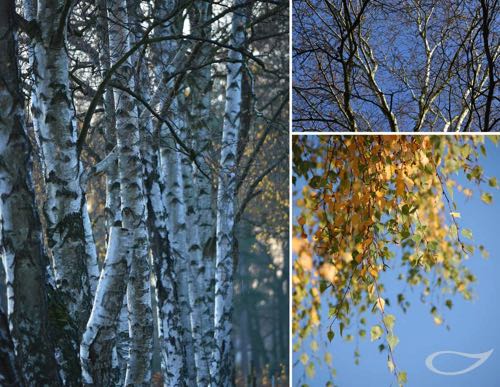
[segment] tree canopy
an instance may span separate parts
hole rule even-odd
[[[387,307],[396,303],[405,311],[411,306],[402,292],[393,299],[386,294],[382,273],[401,266],[400,280],[421,291],[422,299],[430,304],[432,317],[437,325],[444,323],[441,313],[443,307],[453,308],[453,294],[470,301],[475,275],[463,264],[477,249],[487,258],[486,248],[474,242],[472,232],[461,220],[460,210],[456,203],[456,195],[477,196],[486,204],[493,203],[492,190],[498,188],[495,176],[485,176],[479,157],[486,155],[485,136],[294,136],[293,141],[293,181],[297,200],[293,233],[293,300],[292,323],[295,353],[300,353],[305,340],[318,332],[320,324],[329,327],[323,341],[335,340],[336,331],[350,341],[354,335],[365,336],[369,332],[372,341],[383,339],[380,349],[388,352],[388,367],[403,385],[407,374],[395,366],[393,351],[399,340],[394,333],[395,318]],[[380,314],[380,324],[367,326],[366,315],[371,312]],[[446,294],[442,304],[433,303],[429,296],[436,291]],[[314,365],[304,352],[300,359],[313,375]],[[464,173],[468,185],[461,185],[456,178],[458,172]],[[321,307],[328,307],[328,321],[322,321]],[[499,137],[487,136],[496,144]]]

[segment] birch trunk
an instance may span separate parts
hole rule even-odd
[[[177,157],[181,173],[180,182],[182,185],[182,197],[177,210],[182,213],[181,215],[190,227],[190,232],[184,232],[178,237],[186,236],[185,256],[188,266],[188,274],[191,278],[188,282],[189,296],[191,315],[191,328],[193,341],[196,370],[196,380],[198,385],[205,386],[209,385],[209,360],[206,345],[210,345],[204,338],[204,324],[209,324],[208,318],[211,314],[203,315],[206,303],[205,290],[205,283],[204,268],[202,260],[202,251],[200,247],[199,231],[195,219],[195,203],[193,181],[193,170],[190,158],[184,153],[177,151]],[[189,143],[184,133],[180,132],[180,136],[184,143]],[[184,103],[181,93],[178,99]],[[187,131],[185,127],[180,130]]]
[[[121,222],[120,199],[120,184],[118,172],[118,160],[107,170],[106,177],[106,198],[105,209],[106,223],[107,227],[118,226]],[[100,33],[100,38],[101,46],[99,52],[99,58],[103,79],[108,72],[111,66],[109,39],[108,14],[106,0],[98,0],[97,4],[98,8],[98,30]],[[107,154],[112,151],[116,144],[116,117],[114,96],[112,88],[108,87],[104,94],[104,120],[105,149]]]
[[[92,305],[93,292],[97,284],[98,274],[96,251],[86,205],[86,200],[80,184],[82,169],[76,145],[77,134],[74,121],[74,112],[71,104],[69,84],[69,60],[65,46],[66,23],[63,12],[66,2],[62,0],[38,0],[37,15],[41,36],[34,41],[34,69],[37,106],[33,110],[33,117],[39,130],[39,140],[44,157],[43,166],[47,197],[44,211],[47,224],[47,239],[54,266],[56,284],[61,293],[70,315],[73,316],[80,335],[84,330]]]
[[[17,56],[17,42],[15,16],[15,2],[11,0],[0,3],[0,53],[0,71],[2,79],[0,83],[0,230],[2,253],[7,282],[8,312],[11,332],[16,354],[19,360],[22,382],[31,385],[60,385],[54,353],[54,349],[49,338],[47,303],[45,288],[45,260],[41,232],[41,226],[35,203],[34,189],[31,175],[32,167],[32,152],[28,136],[25,129],[24,104],[20,83]]]
[[[177,301],[177,287],[167,225],[167,214],[162,193],[162,183],[164,179],[159,162],[158,148],[154,143],[154,129],[151,118],[147,117],[141,120],[142,150],[145,172],[145,189],[147,197],[148,225],[149,238],[153,259],[156,283],[156,294],[158,314],[159,339],[161,344],[160,349],[163,370],[165,375],[164,386],[179,386],[183,385],[186,372],[184,365],[185,352],[182,346],[182,328],[179,317],[180,313]],[[145,76],[143,66],[139,84],[145,89],[144,85],[149,85],[149,81]],[[149,95],[144,95],[145,100],[149,100]]]
[[[127,299],[129,315],[129,331],[130,341],[129,358],[125,381],[125,385],[149,385],[151,381],[152,344],[153,328],[150,289],[150,271],[148,259],[149,250],[146,223],[147,217],[143,186],[143,172],[140,154],[140,142],[137,112],[133,99],[125,92],[115,89],[116,126],[117,142],[119,157],[119,173],[121,189],[121,211],[123,227],[134,231],[130,275],[127,290]],[[113,64],[129,49],[128,30],[122,25],[127,22],[126,3],[122,0],[114,0],[111,7],[114,20],[109,27],[110,35],[111,57]],[[113,81],[133,90],[133,64],[129,57],[114,75]]]
[[[113,350],[116,343],[116,332],[118,317],[122,308],[131,257],[131,244],[133,233],[126,229],[118,227],[111,227],[106,257],[99,280],[93,307],[80,348],[80,355],[82,367],[83,385],[88,386],[110,386],[116,384],[116,375],[113,371]]]
[[[198,300],[194,303],[199,305],[201,318],[201,350],[203,354],[202,361],[209,368],[214,336],[213,329],[215,263],[213,252],[214,219],[212,207],[212,191],[211,170],[207,161],[210,156],[210,107],[212,82],[211,73],[211,66],[206,64],[211,60],[212,51],[210,45],[204,44],[200,50],[200,55],[195,62],[196,67],[202,67],[188,76],[188,84],[191,90],[191,109],[188,122],[194,138],[192,143],[197,155],[197,162],[192,164],[193,193],[194,197],[188,208],[188,218],[193,230],[190,250],[196,253],[196,265],[195,280],[199,285]],[[212,16],[211,2],[195,2],[193,6],[190,15],[193,36],[211,39],[211,25],[203,26]]]
[[[195,353],[192,329],[190,291],[193,285],[189,271],[188,262],[185,210],[182,181],[182,174],[179,155],[173,140],[169,135],[165,133],[166,129],[163,126],[162,141],[166,141],[166,145],[161,148],[161,157],[162,167],[166,172],[166,191],[164,200],[167,206],[168,218],[168,227],[174,236],[171,243],[172,250],[174,261],[174,268],[177,281],[178,299],[182,329],[182,338],[186,353],[185,359],[187,375],[187,385],[195,385],[196,381]]]
[[[193,286],[188,264],[189,257],[187,251],[186,220],[186,212],[183,191],[182,173],[178,151],[167,127],[163,123],[160,127],[160,165],[163,175],[165,187],[163,194],[163,202],[166,208],[167,218],[167,226],[172,236],[171,244],[173,269],[176,282],[174,286],[174,296],[176,296],[180,322],[179,327],[184,353],[183,365],[185,370],[184,383],[190,386],[196,384],[196,370],[195,353],[192,329],[190,290]],[[155,75],[158,80],[167,78],[177,70],[175,57],[179,49],[178,40],[166,40],[159,44],[158,51],[155,55]],[[181,16],[177,16],[155,29],[155,37],[166,37],[181,34],[183,20]],[[161,98],[160,108],[163,115],[171,110],[173,119],[178,128],[184,128],[184,119],[180,117],[177,98],[175,96],[169,107],[165,106],[166,98]],[[163,1],[158,4],[157,13],[158,20],[165,19],[174,9],[173,3]],[[170,269],[170,265],[163,263],[165,275]],[[167,85],[167,90],[175,86],[172,79]],[[163,327],[171,323],[168,321],[163,321]]]
[[[214,386],[231,386],[233,381],[232,337],[233,281],[233,252],[236,184],[236,165],[238,141],[238,136],[240,128],[241,90],[243,58],[241,52],[229,49],[227,71],[225,113],[223,125],[221,153],[217,197],[216,252],[214,331],[215,346],[211,368],[211,374]],[[236,48],[243,48],[245,44],[245,28],[246,18],[244,14],[245,10],[241,8],[233,13],[231,43]],[[236,5],[242,4],[242,0],[236,0]]]

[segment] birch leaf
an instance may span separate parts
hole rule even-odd
[[[377,340],[382,336],[383,332],[382,328],[378,325],[376,325],[372,327],[370,331],[370,337],[371,341],[373,341]]]

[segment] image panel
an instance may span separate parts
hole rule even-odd
[[[293,132],[483,132],[500,131],[500,94],[499,90],[500,42],[500,4],[494,0],[443,1],[343,0],[294,0],[292,5],[293,13],[292,31],[293,37]]]
[[[0,7],[0,386],[177,386],[175,387],[289,386],[289,1],[56,0],[4,0]]]
[[[357,135],[293,135],[292,294],[293,386],[432,386],[496,386],[500,380],[497,370],[500,335],[496,328],[499,315],[496,306],[500,285],[498,281],[500,248],[495,224],[500,213],[498,198],[498,180],[500,160],[499,137],[478,135]]]

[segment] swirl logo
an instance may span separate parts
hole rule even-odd
[[[450,376],[454,376],[464,374],[473,370],[483,364],[490,356],[493,352],[493,349],[486,352],[476,354],[468,353],[453,351],[441,351],[433,353],[426,358],[425,363],[428,369],[435,373],[442,375]],[[450,371],[442,371],[436,368],[433,363],[434,359],[443,355],[454,355],[478,360],[472,364],[472,365],[462,370],[449,372]]]

